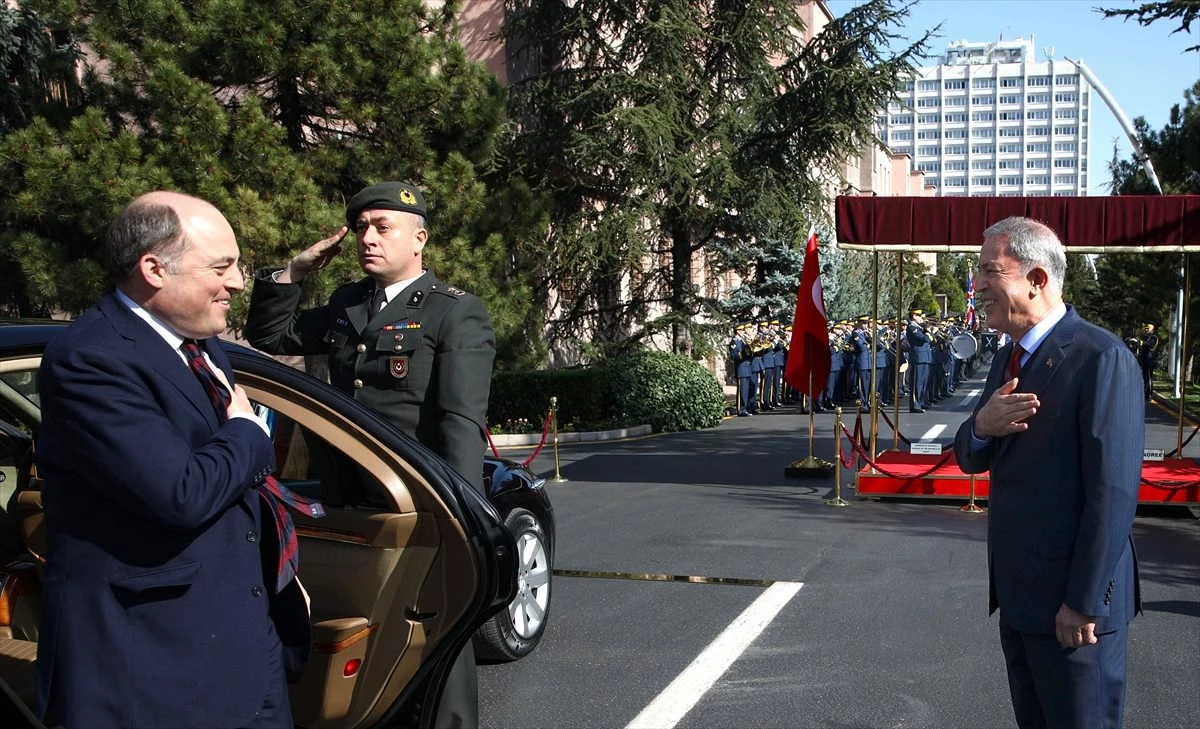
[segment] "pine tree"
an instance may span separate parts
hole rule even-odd
[[[103,283],[97,263],[104,223],[134,196],[153,188],[172,188],[199,195],[217,205],[235,227],[247,270],[278,264],[342,224],[345,200],[364,185],[384,179],[410,179],[426,188],[430,231],[427,263],[441,278],[482,295],[511,354],[527,349],[530,292],[514,267],[507,241],[525,225],[538,225],[537,217],[512,213],[520,187],[509,186],[495,167],[494,145],[504,113],[504,91],[480,64],[469,60],[456,38],[457,1],[430,8],[421,0],[135,0],[119,3],[63,0],[43,3],[59,11],[55,18],[96,55],[84,68],[83,96],[69,122],[40,117],[4,138],[0,150],[0,215],[13,223],[0,240],[21,269],[28,297],[36,306],[76,313],[93,301]],[[322,300],[335,285],[360,276],[353,255],[344,255],[309,285],[311,301]]]
[[[590,331],[599,341],[620,342],[668,327],[674,351],[690,351],[699,313],[706,311],[705,295],[694,286],[694,270],[731,268],[763,285],[774,287],[772,263],[757,253],[781,246],[796,248],[827,195],[822,170],[838,169],[871,139],[875,110],[885,104],[922,43],[888,57],[882,49],[892,38],[888,30],[906,14],[885,0],[870,0],[849,11],[806,44],[794,2],[775,0],[526,0],[515,3],[505,35],[529,66],[528,76],[511,87],[510,115],[516,122],[511,148],[517,166],[550,205],[551,237],[534,242],[543,256],[538,275],[543,281],[560,283],[557,300],[546,302],[558,314],[551,323],[558,338],[569,339]],[[668,313],[654,321],[652,306],[665,307]]]

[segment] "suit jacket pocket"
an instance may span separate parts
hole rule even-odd
[[[135,602],[158,599],[164,599],[181,596],[191,585],[200,571],[200,564],[196,562],[189,562],[181,564],[174,565],[136,572],[109,580],[117,595],[133,598]]]

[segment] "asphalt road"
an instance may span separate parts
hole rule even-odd
[[[986,514],[963,513],[954,502],[857,500],[849,472],[842,483],[848,507],[829,507],[834,478],[809,480],[784,477],[785,465],[808,454],[808,417],[787,408],[749,418],[732,418],[713,430],[560,447],[560,474],[569,481],[549,485],[559,526],[550,623],[541,645],[523,661],[479,667],[481,718],[484,727],[562,728],[625,727],[641,715],[638,725],[668,727],[1014,727],[994,617],[988,615],[985,544]],[[1126,728],[1200,727],[1200,525],[1191,509],[1141,508],[1135,526],[1145,611],[1131,626]],[[974,400],[961,394],[919,415],[902,412],[900,430],[911,439],[945,426],[935,439],[947,445]],[[1178,427],[1164,411],[1150,408],[1146,447],[1175,448]],[[832,415],[817,415],[815,454],[833,461]],[[542,476],[554,475],[553,453],[546,451],[532,465]],[[727,582],[663,581],[645,576],[728,578]],[[1184,455],[1200,457],[1200,443],[1193,443]],[[883,425],[879,440],[890,444],[891,434]],[[727,645],[740,637],[746,648]]]

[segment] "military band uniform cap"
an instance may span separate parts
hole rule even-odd
[[[910,315],[923,315],[923,310],[918,308],[912,308],[914,309],[910,309]]]
[[[385,181],[364,188],[354,195],[347,204],[346,217],[348,223],[353,225],[363,210],[394,210],[406,212],[425,217],[427,213],[423,195],[417,187],[407,183],[395,181]]]
[[[771,326],[779,326],[779,321],[777,320],[772,320],[770,323]]]

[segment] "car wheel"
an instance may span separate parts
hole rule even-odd
[[[541,524],[531,512],[519,508],[513,510],[506,520],[506,525],[514,536],[518,555],[518,591],[512,602],[480,627],[475,636],[476,654],[482,658],[503,661],[516,660],[530,653],[540,641],[547,625],[550,604],[552,575],[549,550]]]

